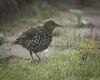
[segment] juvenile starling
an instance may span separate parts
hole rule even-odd
[[[54,21],[52,20],[48,20],[50,21],[45,22],[43,26],[38,26],[34,28],[31,28],[25,32],[23,32],[23,34],[19,37],[16,39],[17,40],[12,43],[17,44],[18,44],[22,46],[28,50],[29,50],[31,58],[33,59],[31,60],[34,60],[32,54],[34,53],[37,57],[39,60],[40,62],[40,57],[36,54],[39,52],[41,52],[47,48],[48,48],[48,47],[50,44],[52,40],[53,35],[53,31],[55,27],[62,27],[62,26],[58,24]]]

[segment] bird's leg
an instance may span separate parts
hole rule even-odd
[[[30,49],[30,55],[33,61],[34,61],[32,54],[32,51]]]
[[[35,53],[35,54],[37,57],[39,61],[41,61],[39,56]]]

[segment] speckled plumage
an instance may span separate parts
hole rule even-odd
[[[54,21],[53,20],[49,20],[51,21],[47,21],[43,26],[38,26],[34,28],[31,28],[25,32],[23,32],[23,34],[19,37],[16,39],[17,40],[12,43],[23,45],[22,46],[30,51],[30,54],[33,60],[32,52],[35,53],[39,60],[40,60],[39,55],[38,57],[37,53],[42,51],[49,47],[50,44],[52,40],[53,32],[53,31],[55,27],[62,27]]]

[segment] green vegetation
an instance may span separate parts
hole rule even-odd
[[[76,16],[77,20],[77,25],[80,25],[81,23],[81,11],[77,9],[69,11],[75,16]]]
[[[96,53],[94,54],[93,55],[91,51],[92,49],[90,48],[93,48],[95,44],[95,42],[91,40],[86,39],[81,41],[78,43],[81,47],[83,43],[85,48],[85,49],[80,50],[74,49],[68,49],[64,51],[59,51],[58,53],[57,49],[54,54],[47,59],[43,59],[40,63],[31,63],[31,60],[19,59],[18,62],[14,61],[14,63],[10,61],[7,61],[7,63],[4,62],[0,63],[0,80],[99,80],[100,78],[100,50],[96,50]],[[84,57],[84,60],[81,58]],[[88,49],[89,47],[90,49],[90,50]],[[82,50],[82,54],[81,52]],[[93,47],[90,47],[91,46]]]
[[[0,45],[6,42],[7,40],[5,37],[1,36],[0,37]]]

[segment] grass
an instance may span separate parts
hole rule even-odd
[[[2,36],[0,36],[0,45],[4,44],[6,41],[7,43],[7,41],[6,37]]]
[[[83,59],[81,59],[81,55],[79,51],[80,50],[70,49],[66,49],[68,50],[60,51],[55,51],[55,53],[47,59],[43,59],[40,63],[31,63],[31,60],[19,59],[19,62],[16,63],[16,60],[13,64],[12,62],[8,63],[8,64],[4,62],[2,63],[0,63],[0,80],[99,80],[100,78],[100,61],[99,63],[100,59],[100,50],[97,50],[95,56],[92,54],[91,55],[91,51],[85,49],[81,52],[85,54],[85,59],[84,61],[80,61]],[[79,42],[80,46],[83,42],[83,44],[86,43],[87,45],[86,44],[86,48],[88,44],[92,46],[94,42],[90,40],[86,40],[88,39],[84,40],[84,42],[82,41]]]
[[[81,38],[77,38],[77,40],[74,40],[75,35],[74,34],[74,29],[68,31],[70,32],[66,33],[66,29],[62,30],[61,29],[57,29],[54,31],[54,35],[57,36],[59,36],[63,34],[65,35],[61,36],[61,41],[59,41],[59,44],[66,47],[65,48],[63,48],[67,50],[60,51],[62,50],[60,49],[55,49],[55,51],[53,55],[48,58],[43,59],[40,63],[31,63],[31,60],[26,60],[22,58],[17,60],[19,61],[18,62],[13,60],[1,61],[0,59],[0,80],[100,80],[100,50],[95,50],[95,54],[91,54],[93,53],[93,48],[96,48],[95,41],[87,39]],[[25,17],[23,16],[24,18],[20,20],[22,24],[23,23],[32,25],[35,24],[37,22],[41,21],[50,17],[53,15],[56,9],[54,9],[50,7],[49,9],[39,10],[37,12],[36,17],[31,16]],[[75,44],[78,48],[82,48],[80,49],[67,49],[66,44],[67,46],[67,43],[71,44]],[[20,18],[19,14],[17,17],[20,19]],[[68,36],[69,34],[70,36],[70,37]],[[84,57],[84,61],[83,59]]]

